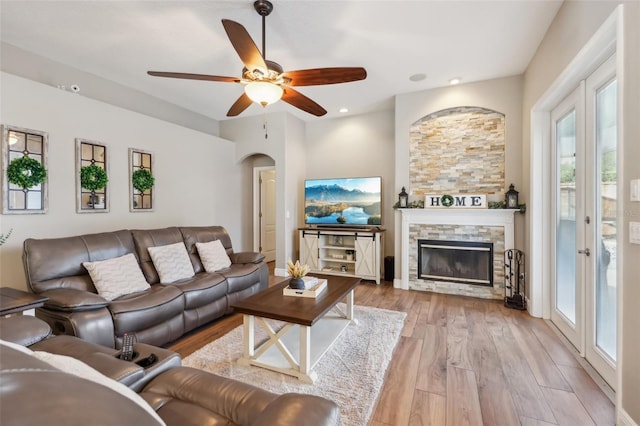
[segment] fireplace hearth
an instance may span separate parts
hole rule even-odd
[[[484,286],[493,286],[493,243],[487,242],[451,241],[420,239],[418,243],[418,279],[441,281]]]

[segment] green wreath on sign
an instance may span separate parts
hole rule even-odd
[[[454,203],[454,198],[450,195],[443,195],[441,198],[441,202],[444,207],[451,207]]]
[[[81,186],[89,191],[95,192],[102,189],[106,186],[108,182],[108,178],[105,169],[94,164],[90,165],[81,167],[80,172],[80,178]]]
[[[134,171],[132,175],[132,187],[142,193],[152,188],[155,180],[153,175],[149,169],[139,169]]]
[[[14,159],[11,161],[7,169],[7,175],[9,182],[18,186],[25,190],[43,183],[45,182],[47,174],[46,170],[42,163],[32,158],[25,156]]]

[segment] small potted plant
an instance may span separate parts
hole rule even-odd
[[[14,229],[10,229],[8,233],[6,235],[4,234],[0,234],[0,246],[4,244],[7,241],[11,234],[13,230]]]
[[[308,265],[304,264],[300,264],[299,260],[296,261],[295,264],[289,259],[287,262],[287,269],[288,273],[291,277],[289,284],[290,289],[305,289],[304,279],[302,279],[309,271]]]

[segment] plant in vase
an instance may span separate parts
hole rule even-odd
[[[295,264],[289,259],[287,262],[287,272],[291,278],[289,283],[289,287],[293,289],[305,289],[305,285],[302,278],[309,272],[309,267],[305,264],[300,264],[299,260],[296,261]]]

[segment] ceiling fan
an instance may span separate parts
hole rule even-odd
[[[232,20],[222,19],[223,26],[233,46],[244,65],[241,78],[200,74],[148,71],[151,76],[224,82],[240,83],[245,85],[244,92],[229,109],[226,116],[237,116],[250,106],[253,101],[265,106],[281,99],[293,106],[316,116],[323,116],[328,112],[314,101],[292,88],[292,86],[306,86],[335,84],[361,80],[365,79],[367,74],[365,69],[361,67],[341,67],[309,69],[293,71],[284,71],[278,63],[266,59],[265,48],[265,19],[273,10],[272,2],[265,0],[256,0],[253,5],[256,11],[262,18],[262,54],[244,27],[240,24]]]

